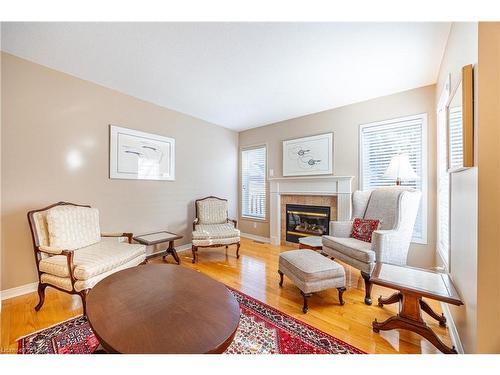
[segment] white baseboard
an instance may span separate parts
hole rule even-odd
[[[0,299],[1,301],[37,291],[38,286],[38,282],[31,283],[8,289],[0,291]],[[182,252],[186,251],[191,250],[191,243],[190,243],[176,247],[177,252]]]
[[[268,238],[256,235],[241,232],[240,235],[242,237],[266,243],[270,243],[270,238]]]
[[[36,292],[38,287],[38,282],[35,282],[27,284],[21,286],[8,289],[0,291],[1,299],[2,301],[5,300],[29,293]]]
[[[441,303],[441,308],[442,306],[443,313],[446,318],[446,321],[452,342],[452,343],[459,354],[464,354],[464,349],[462,344],[455,324],[448,305],[445,303]]]

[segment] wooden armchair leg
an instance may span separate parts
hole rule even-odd
[[[345,301],[343,299],[343,294],[346,290],[346,288],[344,287],[339,287],[338,289],[337,287],[338,293],[338,294],[340,305],[344,305],[345,303]]]
[[[89,291],[87,288],[86,290],[82,290],[82,291],[78,293],[80,295],[82,302],[83,311],[83,315],[86,316],[86,298]]]
[[[196,262],[197,248],[196,246],[192,245],[192,253],[193,257],[192,262],[194,264]]]
[[[238,260],[239,258],[240,243],[240,242],[238,242],[237,245],[237,249],[236,254]]]
[[[43,305],[44,304],[45,294],[45,290],[47,286],[47,284],[43,284],[39,283],[38,288],[39,303],[35,306],[35,311],[39,311]]]
[[[282,287],[283,285],[283,281],[284,277],[283,277],[284,275],[282,271],[278,270],[279,276],[280,274],[280,279],[279,286]]]
[[[369,274],[365,272],[361,272],[361,274],[364,280],[365,284],[365,297],[364,301],[366,305],[370,305],[372,304],[371,295],[372,284],[370,281],[370,274]]]

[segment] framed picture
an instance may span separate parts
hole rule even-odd
[[[458,86],[452,94],[448,103],[447,114],[448,136],[448,166],[449,172],[457,171],[474,166],[474,158],[473,139],[474,135],[473,116],[473,65],[467,65],[462,68],[462,78]]]
[[[333,133],[327,133],[318,135],[306,137],[283,141],[283,176],[327,175],[333,173]]]
[[[109,174],[111,179],[131,179],[154,180],[175,180],[175,140],[171,138],[116,126],[110,125],[110,169]]]

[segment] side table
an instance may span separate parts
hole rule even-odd
[[[180,259],[178,255],[174,246],[174,241],[182,238],[183,236],[170,232],[166,231],[157,232],[141,235],[133,237],[134,240],[139,243],[148,246],[155,245],[168,242],[168,248],[163,252],[156,253],[148,255],[146,259],[150,259],[157,256],[162,256],[163,260],[169,255],[172,255],[178,265],[180,264]]]

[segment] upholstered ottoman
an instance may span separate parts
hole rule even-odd
[[[280,254],[279,261],[280,288],[283,284],[283,274],[291,279],[295,285],[299,288],[304,299],[303,312],[307,314],[308,308],[308,299],[313,293],[332,288],[338,288],[340,305],[344,304],[342,296],[345,289],[345,272],[342,266],[331,260],[312,250],[292,250]]]

